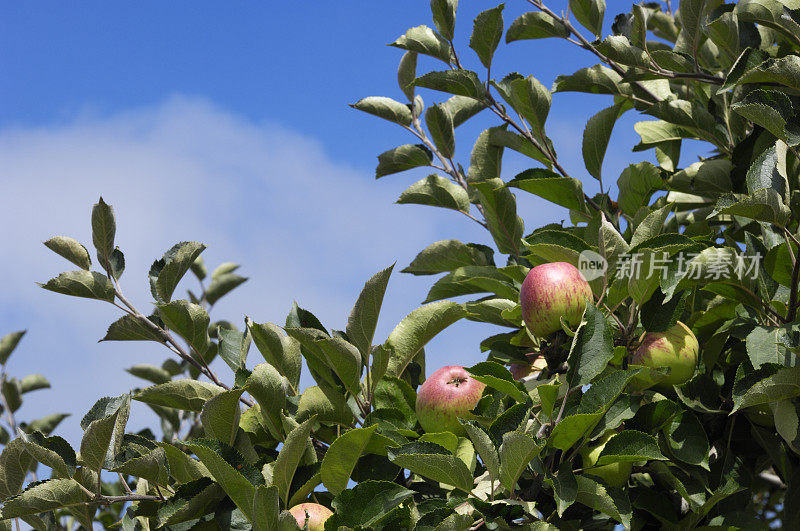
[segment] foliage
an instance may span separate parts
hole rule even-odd
[[[615,17],[611,35],[602,38],[605,0],[570,0],[571,17],[559,16],[540,1],[505,28],[502,3],[481,13],[472,25],[468,57],[453,47],[458,0],[432,0],[433,26],[414,26],[391,45],[404,50],[397,78],[407,102],[368,96],[352,106],[407,129],[414,141],[379,155],[376,178],[426,166],[437,172],[409,186],[398,201],[457,210],[488,230],[487,242],[434,241],[403,272],[437,276],[423,306],[410,312],[382,343],[373,338],[391,267],[368,279],[342,331],[327,328],[309,311],[294,305],[283,324],[212,321],[208,311],[216,301],[246,280],[228,263],[208,274],[198,242],[179,242],[154,263],[148,275],[156,311],[146,316],[124,296],[120,284],[125,259],[116,244],[114,210],[101,199],[91,213],[97,272],[85,246],[68,237],[52,238],[45,245],[80,268],[43,283],[45,290],[112,303],[124,313],[109,328],[104,341],[156,341],[176,355],[159,366],[135,365],[128,370],[148,383],[146,388],[99,400],[80,423],[85,432],[78,451],[52,432],[62,416],[50,416],[17,428],[13,414],[24,392],[48,385],[43,377],[2,378],[3,406],[13,433],[0,432],[6,445],[0,457],[3,526],[18,518],[35,527],[115,525],[124,529],[296,529],[286,509],[311,500],[336,510],[325,529],[578,529],[715,527],[757,529],[800,526],[800,382],[798,310],[800,179],[798,100],[800,96],[800,14],[796,1],[744,0],[736,4],[681,0],[677,12],[649,2]],[[451,433],[422,433],[415,415],[416,388],[425,379],[425,343],[461,318],[505,327],[479,345],[488,360],[469,370],[487,386],[461,437]],[[607,270],[591,282],[594,297],[579,328],[535,339],[523,327],[518,292],[530,267],[552,261],[579,263],[588,250],[607,261]],[[560,163],[546,128],[552,95],[569,90],[610,97],[609,105],[586,123],[582,149],[587,172],[602,190],[591,198]],[[550,90],[532,76],[515,73],[492,78],[492,59],[501,44],[543,38],[566,39],[596,56],[600,64],[558,77]],[[672,388],[655,387],[665,372],[627,364],[643,333],[666,330],[679,319],[690,327],[701,343],[700,361],[691,381]],[[657,163],[633,163],[619,175],[614,197],[601,168],[616,120],[627,111],[647,115],[634,126],[642,141],[633,150],[654,152]],[[569,210],[570,223],[527,229],[517,211],[515,193],[530,193]],[[467,165],[456,162],[456,128],[481,112],[498,120],[476,138]],[[594,466],[633,463],[633,473],[621,487],[610,485],[577,457],[602,439],[606,443]],[[160,430],[126,433],[126,419],[143,402],[161,418]],[[527,362],[529,352],[545,356],[548,368],[516,383],[504,365]],[[505,181],[500,165],[506,148],[530,158],[531,168]],[[710,155],[681,168],[683,140],[702,141]],[[176,300],[175,289],[190,270],[201,284],[200,292]],[[665,263],[655,276],[625,275],[633,255],[646,268]],[[18,333],[0,341],[2,368],[22,334]],[[229,386],[209,368],[217,356],[230,368]],[[418,55],[431,56],[440,70],[416,72]],[[425,107],[420,89],[444,93],[444,101]],[[316,384],[302,391],[299,386],[302,361]],[[50,480],[36,481],[38,463],[52,470]],[[249,360],[252,342],[263,363]]]

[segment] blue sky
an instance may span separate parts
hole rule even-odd
[[[78,420],[96,399],[140,384],[122,370],[137,362],[160,363],[169,352],[157,345],[96,343],[118,311],[103,303],[57,296],[34,285],[71,267],[40,244],[50,236],[63,233],[90,244],[89,211],[100,194],[117,208],[118,243],[128,259],[122,286],[143,310],[150,309],[145,276],[150,263],[176,241],[191,239],[207,243],[206,262],[238,261],[250,282],[215,307],[213,317],[240,322],[245,314],[257,321],[282,323],[293,300],[316,313],[329,327],[341,328],[364,280],[396,260],[400,270],[427,244],[446,238],[492,243],[476,224],[449,211],[393,203],[402,190],[428,172],[409,172],[374,181],[375,156],[384,150],[414,141],[397,127],[349,108],[347,104],[372,94],[403,98],[396,84],[396,67],[402,51],[386,46],[411,26],[431,23],[427,0],[408,2],[152,2],[122,3],[5,2],[0,23],[0,168],[0,219],[4,258],[0,263],[0,334],[23,328],[30,330],[8,367],[15,376],[39,371],[51,380],[54,389],[32,393],[18,416],[27,420],[58,409],[73,412],[61,431],[74,443],[79,437]],[[564,41],[544,40],[501,45],[493,68],[497,77],[514,70],[535,76],[549,87],[556,75],[594,64],[590,55]],[[555,94],[548,127],[564,166],[592,192],[597,188],[583,167],[579,146],[584,125],[589,116],[611,104],[609,97],[569,94]],[[429,369],[449,363],[471,364],[482,359],[477,342],[495,331],[491,326],[461,322],[444,333],[428,349]],[[382,340],[404,315],[420,303],[434,278],[393,275],[376,340]],[[631,124],[641,119],[631,111],[617,125],[603,172],[612,183],[626,165],[649,155],[629,152],[637,140]],[[480,64],[466,45],[475,14],[496,4],[461,0],[456,40],[468,65],[477,69]],[[528,229],[567,217],[565,211],[533,197],[520,197],[520,211]],[[459,129],[456,158],[466,166],[475,135],[494,122],[486,115]],[[505,26],[531,6],[516,0],[506,3]],[[524,160],[510,156],[505,163],[506,179],[529,166]],[[135,407],[132,428],[152,420],[146,407]],[[630,3],[610,1],[605,26]],[[440,94],[422,93],[427,104],[442,100]],[[438,67],[431,61],[420,61],[420,71]],[[559,12],[567,2],[549,2]],[[231,381],[226,368],[217,366],[218,372]]]

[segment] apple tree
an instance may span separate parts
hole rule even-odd
[[[110,527],[137,529],[460,529],[737,529],[800,528],[800,298],[800,152],[800,4],[793,0],[745,0],[735,3],[705,0],[639,4],[615,17],[608,37],[605,0],[572,0],[562,15],[540,0],[528,0],[530,11],[506,23],[503,4],[489,5],[469,25],[457,18],[457,0],[431,0],[432,23],[411,28],[391,44],[401,50],[396,98],[370,95],[352,106],[404,129],[412,142],[380,153],[375,177],[401,179],[403,171],[426,167],[431,174],[409,185],[397,201],[455,211],[486,229],[482,242],[433,241],[402,272],[435,277],[423,305],[411,311],[386,338],[375,338],[376,323],[393,267],[376,273],[356,296],[351,314],[337,323],[321,323],[311,311],[295,306],[276,324],[245,317],[232,322],[210,317],[214,302],[246,281],[231,263],[207,272],[200,242],[180,242],[155,261],[148,274],[153,303],[143,307],[123,294],[124,255],[116,243],[114,210],[101,199],[92,211],[93,252],[69,237],[55,237],[45,245],[78,267],[42,284],[49,291],[106,302],[117,315],[103,340],[160,342],[168,356],[161,366],[135,365],[128,370],[143,381],[142,387],[100,399],[80,421],[85,433],[77,449],[53,433],[57,416],[18,425],[13,415],[22,393],[47,384],[43,377],[1,378],[7,424],[0,457],[1,525],[23,522],[36,529]],[[583,48],[599,64],[559,76],[548,90],[531,72],[507,73],[491,68],[500,44],[533,49],[545,37]],[[585,176],[566,171],[546,130],[551,100],[566,91],[607,100],[608,106],[581,125]],[[476,346],[487,360],[434,380],[438,367],[426,366],[425,344],[460,319],[496,326],[496,332]],[[626,113],[636,115],[637,151],[653,154],[652,161],[630,164],[612,184],[602,165],[616,121]],[[569,221],[527,228],[517,206],[517,193],[563,207]],[[148,407],[161,418],[160,426],[131,434],[125,423],[139,407]],[[456,145],[456,130],[468,120],[492,121],[468,146]],[[503,156],[511,150],[531,166],[513,177],[502,172]],[[689,140],[706,148],[698,162],[680,162]],[[0,341],[2,368],[20,334]],[[192,274],[199,286],[179,299],[177,286]],[[456,50],[455,32],[469,33],[469,50]],[[300,373],[306,370],[316,385],[301,389]],[[599,194],[584,193],[586,179],[596,179]]]

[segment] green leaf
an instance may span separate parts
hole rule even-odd
[[[602,26],[606,7],[605,0],[569,0],[569,9],[581,25],[598,37],[602,36]]]
[[[485,94],[485,87],[475,72],[469,70],[459,69],[454,70],[438,71],[430,72],[416,78],[413,83],[414,86],[445,92],[454,95],[464,96],[476,99],[482,99]]]
[[[583,134],[582,151],[585,166],[590,175],[601,181],[602,165],[614,126],[623,109],[623,104],[617,104],[602,110],[590,118],[585,127]]]
[[[56,236],[45,241],[44,245],[51,250],[84,270],[91,270],[91,259],[87,249],[79,242],[72,238],[64,236]]]
[[[418,204],[446,208],[469,213],[469,199],[468,194],[464,188],[441,176],[432,174],[409,186],[398,198],[397,203],[402,204]]]
[[[453,486],[468,493],[472,488],[473,482],[472,474],[463,461],[439,445],[427,442],[414,442],[398,447],[391,447],[387,449],[389,458],[396,465],[441,483]]]
[[[663,207],[652,211],[636,226],[630,243],[631,247],[635,247],[650,239],[659,235],[662,231],[667,218],[675,206],[671,203]]]
[[[180,449],[173,445],[165,442],[156,442],[165,452],[171,476],[180,483],[186,483],[194,481],[204,477],[211,477],[210,473],[204,465],[197,460],[192,458]]]
[[[784,203],[779,193],[773,189],[759,189],[751,194],[737,196],[731,193],[725,195],[719,198],[711,215],[729,214],[783,226],[788,222],[791,212],[789,208]]]
[[[493,265],[492,256],[493,252],[490,248],[474,244],[465,244],[457,240],[442,240],[433,243],[420,252],[411,263],[402,272],[417,275],[429,275],[452,271],[464,266],[478,266]]]
[[[605,56],[619,64],[642,68],[646,69],[650,67],[650,59],[645,51],[639,47],[632,45],[628,38],[622,35],[613,35],[607,37],[601,42],[595,44],[595,48]]]
[[[541,168],[533,168],[524,171],[505,184],[509,187],[514,187],[536,195],[565,208],[583,213],[586,209],[581,181],[570,177],[563,177],[549,170]]]
[[[486,105],[472,98],[464,96],[454,95],[440,105],[452,118],[453,126],[457,127],[465,122],[470,118],[487,108]]]
[[[641,314],[642,325],[646,331],[653,332],[664,332],[673,326],[678,320],[683,312],[685,305],[685,301],[688,295],[688,291],[683,292],[679,297],[674,296],[664,303],[665,295],[658,289],[649,300],[642,305]]]
[[[494,84],[504,99],[530,123],[533,134],[541,139],[540,143],[545,143],[544,136],[545,124],[551,105],[551,94],[533,75],[525,78],[519,74],[511,73],[499,82]]]
[[[357,395],[360,391],[360,381],[363,364],[361,355],[357,347],[341,338],[335,337],[331,338],[326,338],[315,341],[324,355],[327,361],[327,365],[333,369],[337,376],[341,379],[345,386],[353,395]]]
[[[139,457],[131,459],[116,467],[111,471],[145,479],[150,482],[159,485],[168,485],[170,472],[165,450],[159,447],[150,451]]]
[[[14,332],[5,335],[0,338],[0,365],[5,365],[10,356],[16,348],[19,342],[25,334],[26,330]]]
[[[74,479],[52,479],[33,484],[22,493],[12,498],[5,500],[2,510],[2,518],[7,519],[24,517],[58,509],[81,505],[90,500]]]
[[[481,132],[473,146],[470,158],[470,165],[468,169],[466,179],[468,183],[473,183],[482,181],[488,179],[500,178],[502,164],[503,148],[501,144],[495,143],[492,139],[492,134],[498,131],[502,131],[506,128],[502,126],[487,129]]]
[[[361,99],[350,106],[356,109],[371,114],[395,123],[407,126],[411,126],[412,116],[409,106],[387,97],[369,97]]]
[[[119,410],[110,415],[93,421],[86,428],[81,441],[80,452],[81,460],[84,465],[93,471],[99,472],[103,464],[113,438]]]
[[[300,343],[294,338],[286,335],[278,326],[270,323],[264,324],[257,324],[248,319],[246,320],[256,346],[266,361],[276,368],[280,373],[288,379],[294,390],[298,390],[302,363]]]
[[[157,276],[155,282],[155,290],[158,295],[157,300],[165,303],[170,301],[175,289],[182,278],[200,254],[206,247],[205,245],[197,242],[180,242],[171,248],[163,257],[164,263]]]
[[[547,442],[549,446],[559,449],[563,451],[569,449],[593,428],[602,417],[605,412],[601,412],[573,414],[562,419],[554,428]]]
[[[204,298],[209,305],[213,305],[221,298],[243,283],[247,281],[248,277],[243,277],[236,274],[229,273],[221,275],[214,276],[212,282],[205,291]]]
[[[789,142],[786,127],[787,123],[792,119],[794,112],[790,98],[783,93],[776,90],[759,90],[750,91],[741,100],[731,104],[731,109],[748,120],[763,127],[775,136],[785,142]],[[798,142],[791,142],[792,145]]]
[[[116,225],[113,207],[105,203],[101,196],[99,201],[93,206],[91,220],[93,244],[97,251],[99,261],[105,270],[109,270],[111,266],[111,259],[115,248],[114,244],[116,229]]]
[[[315,416],[319,422],[331,423],[346,426],[352,425],[354,419],[352,411],[347,404],[343,395],[327,386],[313,386],[306,389],[302,394],[299,401],[296,417],[298,421],[303,421]]]
[[[206,507],[224,497],[224,493],[220,487],[208,478],[202,478],[187,484],[178,486],[175,490],[175,494],[159,506],[157,516],[159,526],[176,524],[192,520],[201,517],[205,512]]]
[[[557,77],[551,89],[551,92],[579,92],[600,94],[623,95],[626,91],[621,84],[622,80],[621,76],[609,68],[602,65],[594,65],[596,66],[582,69],[570,75],[561,75]]]
[[[217,335],[219,339],[218,342],[218,355],[223,359],[234,372],[245,368],[248,353],[251,342],[251,335],[248,327],[245,332],[240,332],[236,330],[218,327]]]
[[[680,36],[682,41],[685,41],[689,53],[696,59],[700,43],[702,36],[701,32],[704,20],[707,14],[707,0],[681,0],[678,13],[682,28]]]
[[[58,277],[51,279],[44,284],[38,284],[44,289],[58,293],[74,296],[102,300],[109,302],[113,302],[115,297],[114,288],[112,281],[104,275],[98,272],[93,272],[82,270],[61,273]]]
[[[219,440],[229,445],[233,444],[239,425],[239,421],[241,414],[239,406],[239,400],[245,389],[232,389],[218,394],[210,399],[204,404],[200,414],[200,419],[204,429],[206,436]]]
[[[800,367],[796,366],[781,369],[774,374],[758,381],[752,385],[739,397],[736,396],[736,389],[734,389],[734,406],[731,412],[732,413],[744,408],[790,398],[800,395]]]
[[[440,301],[425,305],[414,310],[401,321],[390,334],[384,345],[391,353],[387,374],[391,376],[399,377],[411,361],[424,346],[429,341],[440,332],[466,315],[466,311],[460,304],[449,301]],[[375,379],[383,375],[372,375]]]
[[[29,434],[19,433],[19,439],[23,441],[25,450],[37,461],[51,468],[54,472],[62,477],[72,477],[75,473],[77,465],[76,453],[69,444],[62,438],[57,436],[47,437],[39,432],[33,432]]]
[[[747,171],[746,180],[748,192],[753,193],[761,189],[774,189],[781,197],[785,196],[787,187],[786,178],[780,172],[778,168],[778,154],[775,146],[771,146],[765,150],[755,158]]]
[[[700,465],[707,469],[709,443],[702,424],[692,412],[684,410],[672,418],[663,429],[670,452],[679,460],[694,465]]]
[[[399,48],[429,56],[439,59],[450,65],[451,55],[451,46],[447,40],[427,26],[422,25],[408,29],[405,34],[389,45]]]
[[[569,36],[571,32],[562,22],[543,12],[537,11],[533,11],[524,14],[516,18],[509,28],[506,33],[506,42],[509,43],[514,41],[530,39],[538,39],[552,37],[557,37],[564,38]]]
[[[210,345],[208,330],[211,318],[202,306],[183,300],[177,300],[169,303],[158,305],[160,316],[165,325],[186,340],[196,352],[202,356],[207,352]]]
[[[483,464],[493,480],[500,480],[500,460],[498,452],[488,433],[477,423],[464,420],[460,421],[479,456]]]
[[[474,21],[473,30],[470,38],[469,45],[476,53],[484,66],[490,68],[493,55],[499,44],[503,34],[504,27],[502,13],[505,4],[501,4],[494,8],[486,10],[478,14]]]
[[[110,324],[105,336],[101,341],[155,341],[162,344],[163,340],[156,330],[149,326],[139,318],[130,314],[126,314]],[[159,326],[153,322],[154,316],[149,319],[155,326]]]
[[[286,405],[286,392],[280,375],[273,365],[267,363],[257,365],[244,385],[244,390],[250,394],[258,403],[261,417],[270,434],[277,440],[283,440],[281,413]]]
[[[354,529],[379,525],[382,521],[407,500],[413,496],[414,492],[392,482],[384,481],[367,480],[356,485],[351,489],[345,490],[334,498],[332,505],[336,512],[335,518],[338,525]]]
[[[601,466],[612,463],[633,462],[655,460],[666,460],[667,458],[663,456],[658,447],[658,441],[651,435],[635,430],[625,430],[615,435],[607,442],[599,456],[595,466]]]
[[[71,415],[65,413],[49,414],[39,419],[34,420],[25,426],[26,425],[21,425],[21,429],[27,433],[31,433],[35,431],[39,431],[48,436],[58,425],[63,420]]]
[[[498,390],[506,394],[518,402],[523,403],[529,402],[530,398],[523,384],[515,380],[510,372],[505,366],[493,361],[484,361],[466,369],[474,378],[490,387]]]
[[[604,314],[588,301],[584,314],[583,320],[574,337],[568,358],[569,367],[567,374],[567,380],[571,386],[585,385],[602,372],[613,357],[613,334]]]
[[[741,0],[736,5],[734,10],[740,22],[752,22],[778,30],[792,41],[794,45],[798,44],[798,35],[800,35],[800,27],[792,13],[785,5],[776,0]]]
[[[630,528],[631,514],[631,507],[626,495],[612,497],[605,487],[593,480],[583,475],[575,476],[577,487],[576,501],[609,516],[623,524],[626,528]]]
[[[547,483],[552,487],[554,495],[558,515],[562,516],[565,510],[569,508],[577,499],[578,488],[578,484],[572,469],[571,463],[567,462],[561,462],[559,466],[557,474],[544,480]]]
[[[635,215],[636,211],[643,205],[648,204],[651,196],[654,191],[663,187],[663,182],[660,176],[659,170],[649,162],[641,162],[641,163],[629,165],[622,173],[617,181],[617,185],[620,192],[618,200],[619,205],[623,212],[631,216]]]
[[[483,207],[487,224],[499,251],[506,254],[520,255],[522,247],[522,236],[524,232],[524,222],[517,214],[516,198],[504,185],[503,180],[494,178],[471,184],[477,191],[480,202]]]
[[[328,449],[322,461],[322,466],[320,470],[322,482],[328,490],[335,496],[343,492],[358,461],[378,426],[374,425],[364,428],[356,428],[347,431],[337,438]]]
[[[425,122],[435,145],[438,150],[444,157],[449,158],[453,157],[455,150],[455,146],[454,127],[452,118],[442,105],[438,104],[427,108],[425,115]]]
[[[13,439],[5,446],[0,454],[0,499],[6,500],[5,503],[9,503],[6,499],[19,493],[33,460],[31,456],[27,451],[24,439]]]
[[[536,457],[543,448],[531,435],[518,431],[511,431],[503,435],[503,441],[500,450],[500,480],[502,485],[511,493],[515,492],[517,481],[522,473],[527,467],[530,461]]]
[[[752,54],[742,55],[746,59],[752,58],[756,63],[745,62],[750,68],[746,69],[735,81],[737,85],[744,84],[761,84],[774,83],[783,85],[800,91],[800,58],[796,55],[789,55],[778,58],[772,58],[765,54],[751,53],[755,50],[746,50]]]
[[[308,441],[315,418],[311,417],[288,433],[283,446],[274,463],[273,470],[273,484],[278,488],[281,498],[284,502],[288,501],[289,492],[295,472],[306,450],[307,441]]]
[[[429,166],[432,161],[432,155],[429,149],[422,144],[414,145],[407,144],[394,148],[383,153],[378,156],[378,165],[376,169],[376,178],[404,171],[421,166]]]
[[[188,411],[200,412],[204,404],[213,397],[224,391],[224,389],[214,384],[190,379],[181,379],[145,388],[134,395],[133,399],[141,402]]]
[[[398,69],[397,78],[399,86],[410,102],[414,100],[414,87],[413,82],[416,77],[417,52],[406,52],[401,59]]]
[[[774,327],[756,326],[746,337],[746,347],[748,356],[754,368],[759,369],[763,364],[772,363],[788,367],[798,365],[798,359],[796,355],[787,349],[786,345],[791,343],[792,330],[788,327],[772,328]]]
[[[24,377],[20,380],[20,391],[22,394],[42,389],[50,388],[51,386],[49,381],[41,374],[32,374]]]
[[[458,0],[431,0],[430,5],[433,19],[439,33],[449,40],[453,40]]]
[[[218,441],[209,439],[195,439],[185,444],[199,459],[207,468],[213,477],[248,520],[252,521],[252,509],[256,486],[264,484],[264,479],[260,472],[243,458],[236,449]]]

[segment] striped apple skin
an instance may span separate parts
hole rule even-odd
[[[531,269],[522,284],[520,297],[523,319],[527,328],[535,337],[546,338],[561,328],[560,318],[563,316],[566,322],[573,328],[580,324],[587,300],[592,300],[593,296],[591,287],[577,268],[570,263],[562,262],[554,262],[540,265]]]

